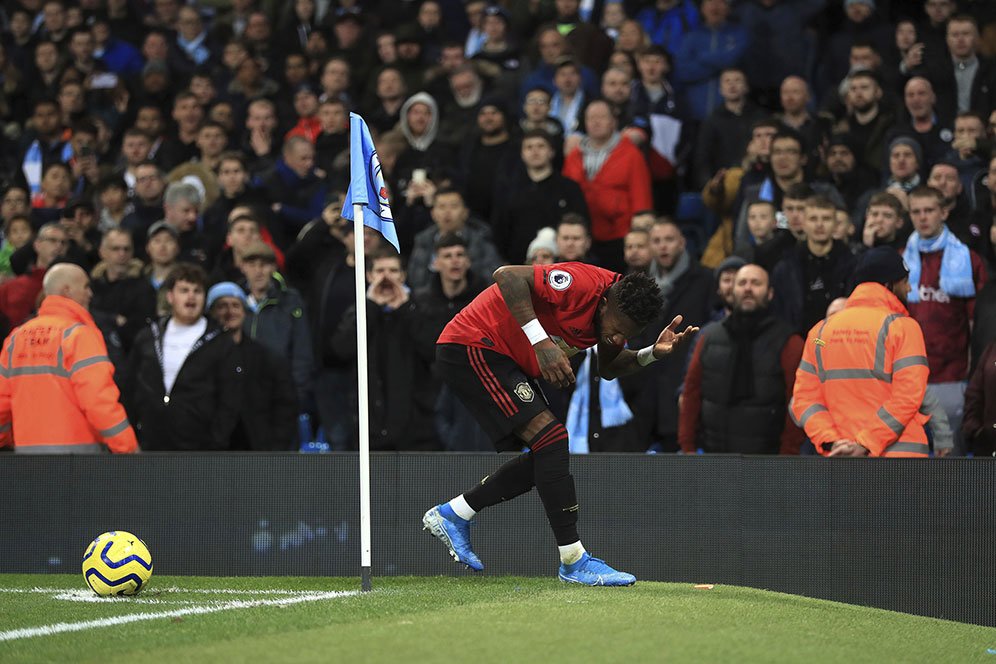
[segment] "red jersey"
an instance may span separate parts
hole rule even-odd
[[[599,304],[610,287],[620,279],[621,275],[598,267],[575,262],[534,266],[534,285],[532,293],[532,302],[537,318],[550,337],[569,357],[597,344],[595,315]],[[535,353],[527,337],[509,310],[496,283],[486,289],[452,319],[442,332],[437,343],[451,343],[491,350],[511,357],[526,374],[532,377],[541,377]]]

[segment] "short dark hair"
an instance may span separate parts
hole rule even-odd
[[[246,158],[242,152],[235,150],[228,150],[221,153],[219,160],[219,166],[226,161],[235,161],[239,163],[243,170],[249,171]]]
[[[848,75],[848,80],[852,81],[858,78],[866,78],[872,80],[880,89],[882,86],[881,78],[874,71],[866,69],[860,69]]]
[[[787,139],[795,141],[798,145],[800,149],[800,155],[805,156],[805,141],[802,135],[798,131],[783,125],[771,139],[772,146],[775,141]]]
[[[98,194],[113,188],[116,188],[126,192],[128,191],[128,186],[125,180],[121,176],[109,175],[100,179],[96,187],[96,191]]]
[[[439,196],[456,194],[456,195],[460,196],[462,202],[466,205],[466,198],[463,192],[459,189],[455,187],[451,186],[441,186],[437,191],[434,198],[438,199]]]
[[[806,199],[806,207],[809,208],[838,210],[838,205],[831,200],[827,196],[820,194],[816,194]]]
[[[884,206],[891,208],[898,216],[902,216],[904,212],[902,205],[898,198],[887,191],[881,191],[874,194],[870,199],[867,208]]]
[[[943,203],[944,199],[944,196],[941,191],[931,186],[921,185],[909,192],[908,197],[911,199],[915,197],[917,198],[934,197],[939,203]]]
[[[580,225],[585,229],[586,233],[590,235],[590,223],[583,215],[573,212],[568,212],[561,217],[557,223],[557,229],[564,225]]]
[[[762,205],[768,206],[771,210],[773,214],[777,213],[777,209],[773,202],[768,200],[758,199],[752,199],[747,204],[747,211],[749,212],[750,208],[755,206]]]
[[[807,200],[814,196],[815,194],[814,190],[806,182],[799,182],[793,184],[784,192],[783,199],[800,200]]]
[[[172,290],[179,281],[185,281],[199,286],[206,291],[207,289],[208,277],[206,272],[201,266],[191,263],[181,262],[172,268],[163,282],[161,286],[161,290],[168,291]]]
[[[637,272],[628,275],[614,285],[612,289],[618,309],[635,323],[643,328],[659,316],[664,307],[664,298],[655,279],[641,272]]]
[[[543,129],[530,129],[523,134],[521,141],[523,144],[526,140],[538,138],[543,139],[552,149],[556,149],[553,143],[553,138],[550,133]]]
[[[466,251],[467,247],[467,242],[463,237],[455,233],[446,233],[437,238],[434,244],[434,249],[437,251],[447,248],[457,246],[463,247]]]
[[[172,105],[174,109],[180,102],[188,99],[192,99],[198,102],[198,99],[196,95],[188,89],[180,92],[174,97]]]
[[[249,222],[255,224],[258,230],[261,226],[261,223],[257,217],[251,214],[247,214],[240,214],[229,221],[226,227],[230,230],[236,223],[245,222]]]
[[[373,250],[366,258],[366,271],[372,270],[376,261],[384,259],[396,259],[399,263],[402,270],[406,270],[406,264],[403,256],[398,253],[392,245],[385,245]]]

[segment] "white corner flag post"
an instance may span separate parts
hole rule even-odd
[[[353,204],[356,322],[358,376],[359,434],[359,470],[361,549],[361,590],[368,591],[372,590],[371,571],[372,563],[371,546],[370,458],[369,441],[369,413],[366,290],[365,272],[363,204]]]
[[[393,220],[388,193],[371,135],[363,119],[355,113],[350,113],[350,183],[342,212],[344,218],[353,220],[354,238],[356,323],[358,383],[360,502],[361,555],[361,583],[363,592],[371,590],[371,532],[369,414],[366,294],[364,243],[364,228],[368,226],[376,230],[400,252],[400,246]]]

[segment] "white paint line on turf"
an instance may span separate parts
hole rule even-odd
[[[259,589],[251,590],[245,590],[226,588],[213,589],[205,588],[184,588],[173,586],[164,587],[156,585],[150,588],[152,592],[188,593],[209,594],[225,594],[253,596],[258,595],[297,595],[303,593],[325,592],[326,591],[306,590]],[[0,593],[36,593],[43,594],[76,592],[77,588],[49,588],[43,587],[21,588],[0,588]]]
[[[0,633],[0,642],[40,636],[49,636],[62,633],[76,632],[137,622],[179,617],[190,615],[200,615],[235,609],[245,609],[269,606],[285,606],[305,602],[326,600],[358,595],[358,591],[325,592],[305,593],[295,596],[276,599],[240,600],[226,602],[211,606],[196,606],[161,612],[132,614],[95,620],[70,623],[58,623],[38,627],[17,629]]]

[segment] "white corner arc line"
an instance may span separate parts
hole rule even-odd
[[[304,602],[326,600],[358,595],[360,591],[331,591],[305,594],[277,599],[243,600],[232,601],[212,606],[197,606],[162,612],[140,613],[73,623],[57,623],[40,627],[24,628],[0,632],[0,642],[40,636],[49,636],[62,633],[83,631],[91,629],[114,626],[136,622],[186,616],[208,614],[228,610],[254,608],[264,606],[283,606]]]

